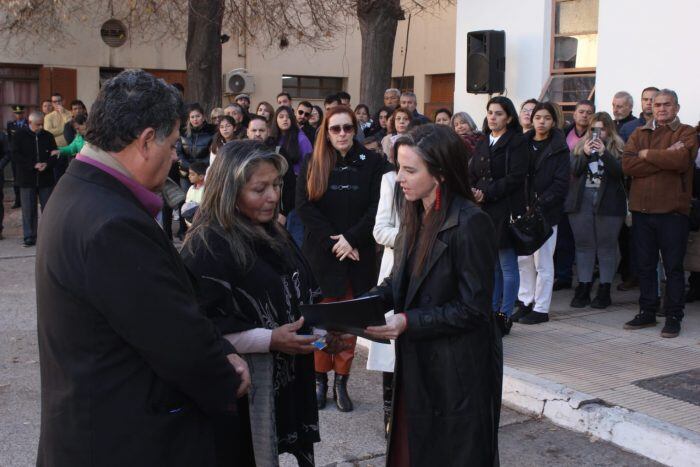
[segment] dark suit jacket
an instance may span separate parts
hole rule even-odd
[[[229,416],[235,409],[238,379],[225,356],[234,349],[218,335],[211,322],[199,311],[187,271],[161,228],[126,187],[110,175],[77,159],[72,163],[54,191],[42,218],[36,264],[38,327],[41,374],[41,429],[37,466],[206,466],[215,464],[212,418]]]

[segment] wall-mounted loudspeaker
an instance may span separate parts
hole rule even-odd
[[[476,94],[483,93],[490,94],[503,92],[505,83],[505,31],[486,30],[469,32],[467,38],[467,92]]]

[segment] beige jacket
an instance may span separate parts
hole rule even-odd
[[[44,119],[44,129],[50,132],[54,137],[58,146],[60,147],[68,145],[63,135],[65,124],[71,120],[72,116],[71,112],[64,108],[61,112],[55,110],[47,114]]]

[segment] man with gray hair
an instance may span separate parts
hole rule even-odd
[[[698,147],[697,135],[693,127],[681,123],[677,116],[680,107],[676,93],[668,89],[661,89],[653,98],[653,119],[633,132],[624,148],[622,167],[625,174],[632,178],[629,197],[629,208],[633,217],[632,227],[640,288],[639,313],[624,325],[625,329],[638,329],[656,325],[656,314],[659,308],[657,265],[660,252],[667,277],[664,304],[665,324],[661,332],[661,337],[672,338],[678,336],[684,314],[685,282],[683,262],[687,245],[694,163]]]
[[[42,218],[36,262],[36,281],[41,382],[41,428],[37,465],[106,466],[214,466],[217,462],[213,425],[235,421],[236,400],[246,392],[249,382],[247,366],[199,309],[193,287],[178,253],[154,218],[163,207],[159,192],[176,157],[175,149],[184,108],[178,90],[142,70],[124,71],[104,84],[89,114],[84,147],[62,177]]]
[[[55,183],[53,171],[57,158],[52,156],[57,154],[57,146],[53,135],[44,129],[44,114],[39,111],[34,111],[29,115],[28,126],[18,130],[12,139],[12,159],[15,164],[21,200],[23,236],[23,247],[30,247],[36,244],[37,237],[37,226],[38,218],[37,199],[43,212]]]
[[[399,102],[401,93],[399,89],[394,88],[390,88],[385,90],[383,98],[384,105],[392,110],[392,111],[399,107]]]
[[[619,91],[613,96],[612,107],[617,130],[619,132],[623,125],[635,119],[632,113],[634,104],[632,95],[625,91]]]
[[[412,124],[417,125],[426,124],[430,122],[428,118],[421,114],[417,110],[417,99],[416,95],[412,92],[403,92],[400,97],[400,107],[405,108],[410,111],[413,116]]]

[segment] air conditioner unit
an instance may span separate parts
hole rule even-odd
[[[236,95],[241,93],[250,94],[254,93],[255,86],[254,81],[254,76],[248,73],[245,69],[240,68],[232,70],[225,74],[224,79],[224,94],[232,94]]]

